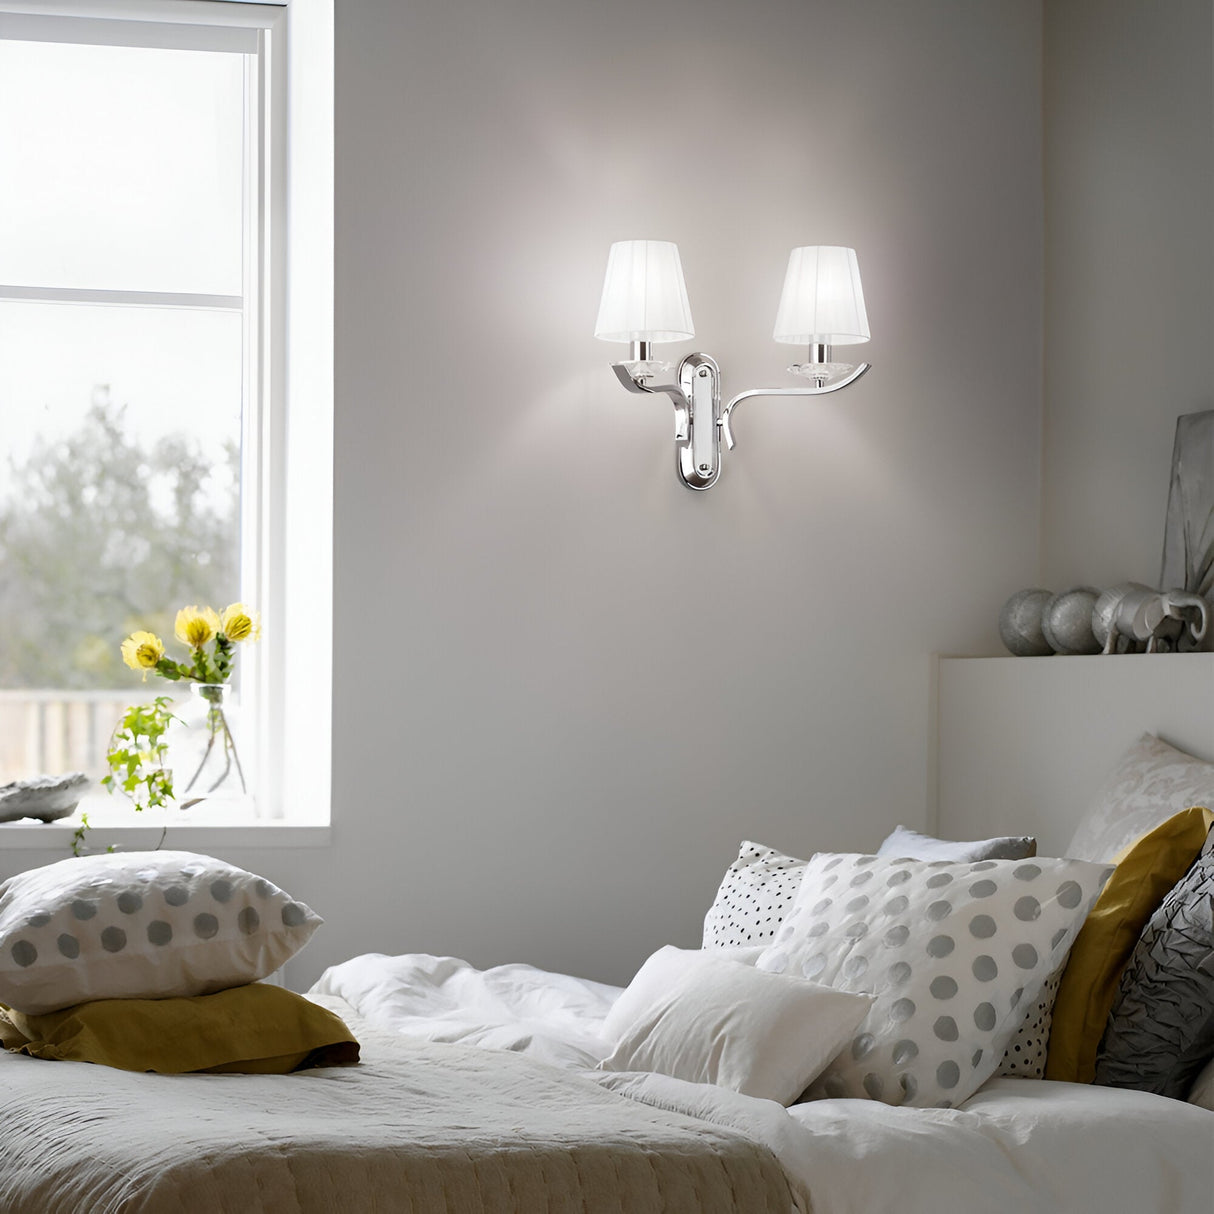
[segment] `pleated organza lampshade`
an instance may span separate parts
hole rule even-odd
[[[774,340],[783,343],[805,345],[815,344],[834,345],[857,344],[871,339],[855,249],[836,246],[806,246],[792,249],[774,329]]]
[[[668,241],[630,240],[611,244],[595,333],[596,337],[608,341],[657,343],[687,340],[695,335],[677,244]]]

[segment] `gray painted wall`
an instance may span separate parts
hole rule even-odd
[[[1175,419],[1180,414],[1214,407],[1214,6],[1207,0],[1051,0],[1045,4],[1044,66],[1046,234],[1045,348],[1046,352],[1042,584],[1057,589],[1086,582],[1102,588],[1128,577],[1154,585],[1159,577]]]
[[[928,655],[937,649],[988,651],[1005,585],[1031,581],[1037,558],[1041,306],[1040,25],[1036,7],[1019,2],[767,0],[743,7],[700,0],[341,2],[337,16],[337,323],[335,843],[331,854],[282,857],[282,869],[331,919],[307,966],[362,950],[451,952],[484,964],[515,959],[621,981],[660,943],[693,944],[723,868],[745,836],[797,851],[874,846],[897,821],[924,822],[929,738]],[[752,402],[738,413],[738,447],[714,491],[694,495],[675,483],[670,408],[623,393],[606,366],[620,351],[591,337],[608,242],[638,235],[679,241],[698,331],[696,344],[721,359],[729,390],[781,381],[795,351],[769,339],[788,249],[800,243],[848,243],[859,249],[873,333],[871,376],[850,392],[822,402]],[[684,148],[700,148],[699,168],[678,161]]]
[[[1033,582],[1038,564],[1042,274],[1040,7],[1020,0],[763,0],[744,6],[719,0],[430,0],[341,0],[337,7],[336,557],[333,845],[327,849],[220,851],[305,897],[329,921],[289,975],[300,986],[327,964],[361,951],[455,953],[481,965],[516,960],[622,982],[661,943],[694,944],[722,871],[745,836],[796,852],[874,847],[895,823],[926,825],[932,651],[994,652],[996,611],[1009,590]],[[849,392],[817,402],[751,401],[737,415],[737,448],[712,492],[692,495],[674,480],[670,407],[623,393],[606,366],[620,351],[591,337],[608,242],[638,235],[679,241],[699,334],[695,344],[722,361],[728,391],[782,381],[796,351],[769,338],[789,248],[811,242],[858,248],[872,327],[872,374]]]

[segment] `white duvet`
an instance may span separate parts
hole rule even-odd
[[[1202,1214],[1214,1210],[1214,1112],[1139,1092],[1023,1079],[994,1079],[957,1110],[899,1109],[868,1100],[823,1100],[791,1107],[658,1075],[594,1073],[600,1083],[644,1102],[731,1126],[769,1147],[810,1196],[813,1214]],[[480,971],[457,959],[415,954],[395,958],[370,953],[332,968],[323,975],[313,992],[343,998],[370,1024],[420,1038],[522,1052],[563,1068],[590,1069],[611,1050],[598,1031],[620,989],[519,964]]]

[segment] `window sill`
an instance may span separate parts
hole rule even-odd
[[[216,848],[313,848],[330,846],[331,826],[272,822],[262,822],[244,825],[218,824],[170,825],[163,846],[172,849],[204,852]],[[69,820],[50,824],[19,822],[0,823],[0,850],[70,850],[77,824]],[[91,849],[103,849],[114,843],[123,850],[155,849],[160,841],[162,828],[158,826],[98,824],[90,829],[86,846]]]

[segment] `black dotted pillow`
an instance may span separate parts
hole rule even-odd
[[[801,882],[806,861],[789,856],[763,845],[744,840],[737,858],[727,869],[710,910],[705,917],[702,944],[703,949],[719,949],[763,944],[773,938],[792,903]]]
[[[996,1072],[996,1076],[1042,1079],[1044,1075],[1048,1042],[1052,1021],[1052,1010],[1065,964],[1047,979],[1038,998],[1028,1012],[1017,1033],[1010,1043]]]

